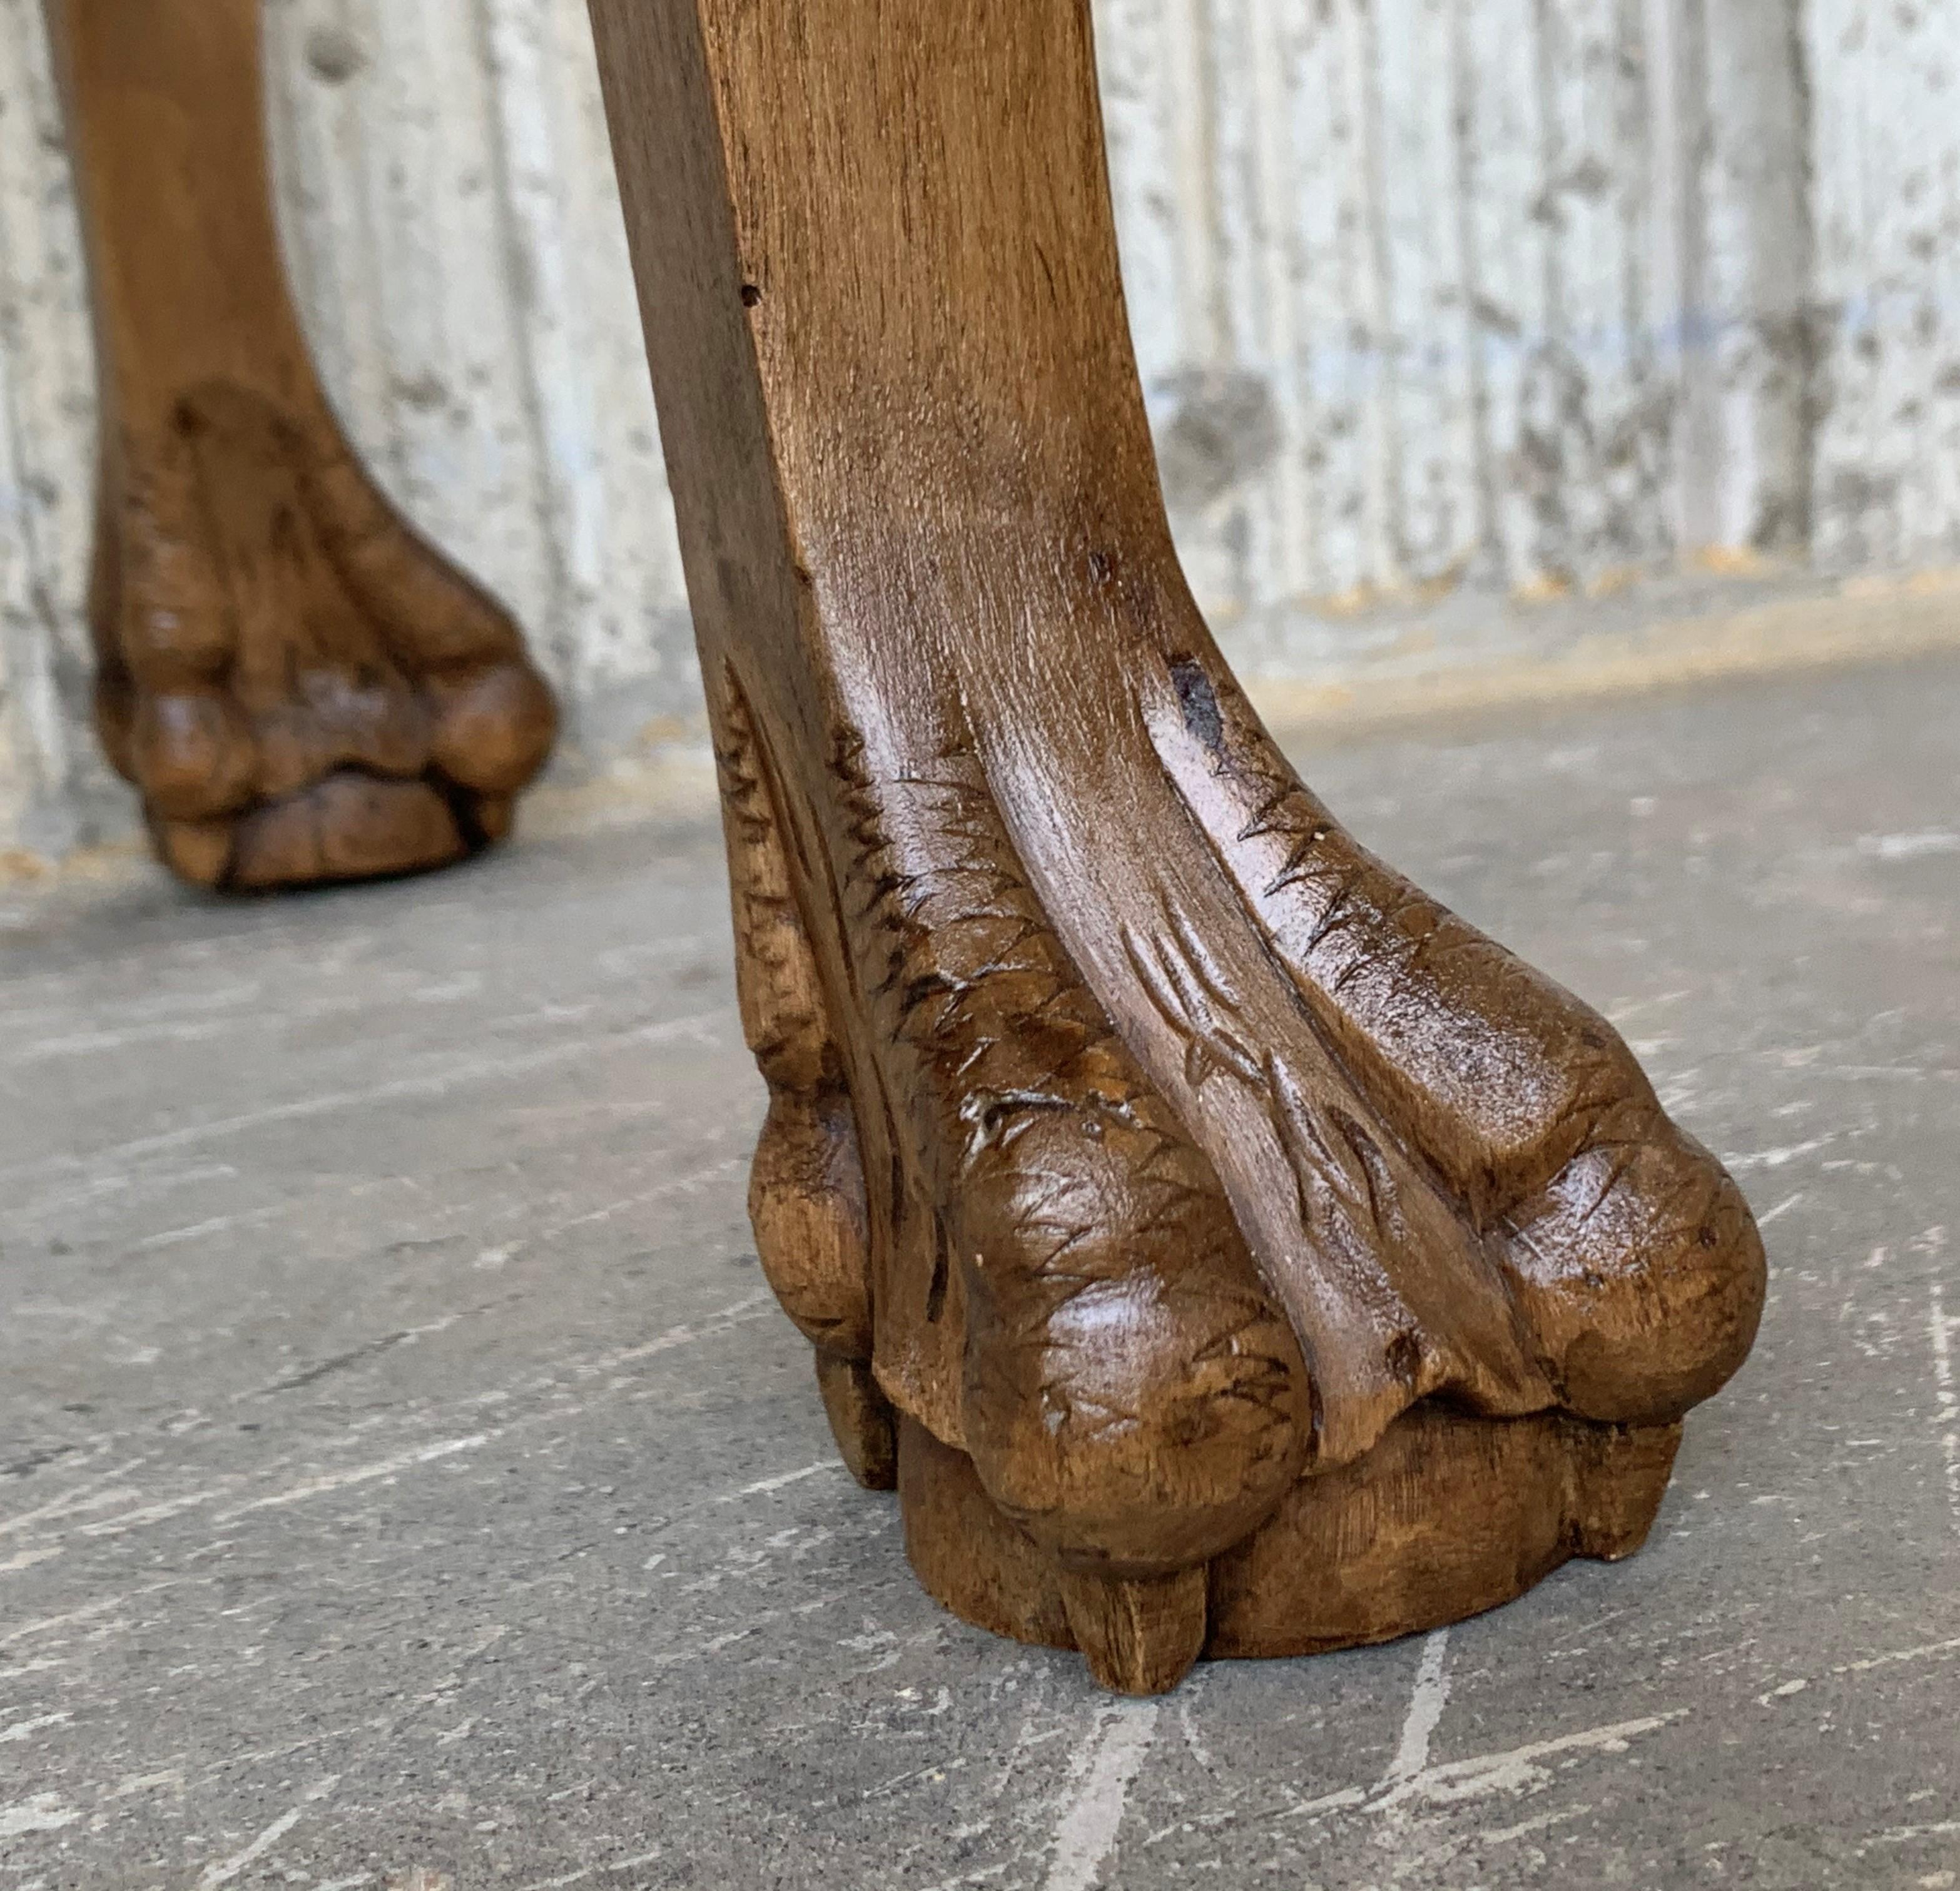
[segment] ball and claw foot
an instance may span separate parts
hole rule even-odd
[[[266,889],[408,873],[447,866],[505,835],[517,796],[542,766],[556,733],[556,706],[507,614],[413,533],[374,488],[324,410],[296,417],[256,391],[215,380],[182,395],[158,438],[113,441],[106,459],[91,612],[97,652],[97,720],[110,761],[138,789],[158,855],[183,880],[221,890]]]
[[[1710,1154],[1668,1121],[1631,1054],[1602,1018],[1419,892],[1348,838],[1278,753],[1200,626],[1125,650],[1090,758],[1070,755],[1067,725],[1003,754],[984,728],[943,725],[925,754],[839,726],[827,757],[781,753],[733,669],[711,669],[746,1035],[771,1092],[749,1199],[760,1258],[784,1308],[815,1347],[822,1400],[845,1462],[864,1485],[899,1491],[908,1556],[928,1591],[966,1620],[1026,1642],[1081,1649],[1099,1683],[1133,1694],[1169,1689],[1199,1657],[1297,1655],[1426,1630],[1511,1599],[1573,1555],[1614,1559],[1639,1547],[1662,1498],[1685,1412],[1724,1383],[1752,1343],[1765,1286],[1761,1241],[1739,1190]]]

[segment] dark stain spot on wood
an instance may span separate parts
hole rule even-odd
[[[1189,656],[1179,656],[1170,659],[1170,673],[1187,729],[1214,755],[1221,750],[1223,737],[1222,715],[1214,690],[1198,661]]]

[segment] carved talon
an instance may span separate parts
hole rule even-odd
[[[1199,1657],[1207,1638],[1206,1568],[1198,1565],[1161,1577],[1138,1580],[1102,1578],[1063,1572],[1060,1582],[1070,1630],[1095,1680],[1113,1691],[1139,1696],[1160,1693],[1176,1685]]]
[[[97,717],[110,758],[140,790],[162,857],[181,876],[206,886],[262,888],[416,871],[459,859],[508,830],[511,797],[540,768],[555,733],[555,707],[504,613],[414,536],[372,489],[323,412],[298,422],[254,393],[216,381],[185,393],[159,438],[123,437],[101,507],[93,615],[101,663]]]
[[[860,1486],[873,1490],[895,1489],[898,1477],[898,1451],[896,1413],[878,1387],[867,1362],[842,1357],[819,1348],[816,1355],[817,1379],[826,1415],[845,1465]]]

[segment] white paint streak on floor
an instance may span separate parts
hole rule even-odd
[[[1432,1632],[1424,1642],[1416,1676],[1395,1753],[1382,1783],[1391,1787],[1417,1778],[1427,1769],[1430,1743],[1446,1705],[1449,1689],[1446,1664],[1449,1630],[1447,1627]]]
[[[1545,1813],[1507,1827],[1475,1834],[1475,1843],[1491,1845],[1514,1842],[1521,1838],[1582,1816],[1592,1810],[1590,1806],[1583,1804]]]
[[[62,1553],[59,1544],[52,1544],[21,1550],[0,1560],[0,1575],[15,1573],[59,1555]]]
[[[288,1211],[288,1204],[281,1203],[250,1211],[212,1216],[192,1224],[164,1231],[141,1238],[132,1244],[132,1252],[151,1251],[243,1227],[262,1225]]]
[[[1863,1673],[1901,1664],[1960,1653],[1960,1636],[1834,1665],[1828,1671],[1833,1676]],[[1777,1700],[1790,1698],[1808,1689],[1812,1676],[1799,1676],[1787,1680],[1756,1696],[1758,1705],[1768,1707]]]
[[[1916,832],[1861,835],[1857,842],[1857,852],[1864,856],[1888,863],[1911,860],[1960,852],[1960,834],[1945,831],[1923,831]]]
[[[1831,1146],[1837,1139],[1834,1135],[1828,1134],[1792,1145],[1752,1152],[1725,1153],[1721,1158],[1723,1165],[1732,1173],[1780,1168],[1802,1157]]]
[[[1386,1815],[1386,1825],[1376,1842],[1391,1848],[1402,1845],[1417,1796],[1406,1790],[1428,1772],[1430,1743],[1447,1703],[1449,1690],[1447,1660],[1449,1632],[1447,1627],[1432,1632],[1424,1642],[1395,1751],[1383,1776],[1366,1798],[1370,1810]]]
[[[239,1172],[235,1165],[221,1162],[174,1168],[161,1165],[143,1165],[141,1168],[92,1176],[72,1187],[43,1190],[35,1200],[33,1212],[42,1218],[58,1218],[76,1209],[98,1206],[113,1200],[126,1209],[142,1200],[208,1181],[236,1181]]]
[[[1030,1711],[1023,1716],[1017,1736],[1001,1759],[995,1778],[985,1796],[989,1803],[998,1800],[1014,1778],[1020,1760],[1029,1749],[1061,1736],[1065,1729],[1052,1727],[1037,1733],[1035,1715]]]
[[[689,1174],[667,1180],[654,1187],[555,1224],[542,1232],[546,1237],[600,1222],[625,1209],[637,1208],[679,1194],[689,1193],[735,1171],[748,1168],[751,1158],[746,1153],[715,1162]]]
[[[1955,1392],[1951,1331],[1960,1321],[1945,1313],[1943,1284],[1936,1281],[1932,1286],[1929,1325],[1933,1351],[1936,1395],[1939,1413],[1936,1422],[1941,1428],[1946,1501],[1955,1529],[1960,1530],[1960,1394]]]
[[[1862,1856],[1873,1846],[1908,1843],[1930,1837],[1943,1837],[1960,1833],[1960,1819],[1941,1821],[1927,1824],[1902,1826],[1879,1832],[1859,1848],[1858,1855]],[[1932,1882],[1927,1879],[1921,1879],[1921,1884]]]
[[[122,1050],[139,1043],[197,1041],[232,1028],[231,1021],[195,1022],[164,1022],[117,1031],[94,1031],[72,1034],[27,1044],[5,1061],[14,1067],[23,1067],[44,1060]]]
[[[0,1807],[0,1839],[32,1832],[57,1830],[75,1822],[81,1815],[78,1810],[65,1805],[56,1793],[43,1791],[11,1806]]]
[[[168,1791],[181,1797],[187,1790],[185,1775],[181,1769],[170,1768],[152,1773],[138,1774],[126,1776],[107,1796],[113,1800],[161,1791]]]
[[[1411,1798],[1435,1804],[1452,1804],[1500,1792],[1519,1792],[1550,1784],[1551,1772],[1542,1762],[1569,1753],[1597,1751],[1615,1755],[1627,1751],[1631,1741],[1683,1717],[1677,1713],[1628,1720],[1504,1751],[1428,1768],[1398,1785],[1375,1805],[1383,1811]]]
[[[37,1732],[65,1724],[72,1718],[72,1714],[64,1711],[58,1711],[19,1721],[0,1729],[0,1745],[28,1741]]]
[[[1368,1795],[1363,1788],[1350,1786],[1290,1807],[1277,1816],[1284,1819],[1318,1816],[1367,1804]]]
[[[138,1505],[82,1526],[75,1533],[94,1538],[121,1535],[202,1508],[235,1490],[239,1480],[142,1505],[139,1492],[118,1481],[146,1461],[138,1457],[101,1473],[44,1505],[0,1521],[0,1536],[118,1505]],[[397,1452],[374,1461],[323,1474],[249,1501],[218,1514],[217,1523],[228,1524],[259,1511],[275,1509],[382,1479],[476,1448],[521,1426],[565,1416],[565,1407],[558,1406],[511,1420],[493,1429]],[[637,1346],[614,1351],[578,1365],[580,1375],[591,1375],[718,1336],[773,1312],[775,1303],[769,1295],[758,1292],[695,1321],[671,1327]],[[832,1458],[766,1479],[721,1498],[724,1503],[775,1489],[842,1465]],[[30,1568],[62,1553],[57,1542],[27,1548],[0,1559],[0,1576]],[[52,1627],[84,1619],[120,1597],[77,1613],[0,1634],[0,1645],[40,1626]],[[451,1314],[410,1330],[412,1333],[441,1330],[460,1317]]]
[[[135,1493],[119,1486],[119,1481],[140,1467],[146,1460],[138,1457],[99,1473],[36,1508],[0,1521],[0,1537],[9,1535],[43,1521],[83,1511],[127,1501]]]
[[[119,1534],[171,1518],[215,1500],[234,1486],[228,1485],[193,1492],[177,1498],[162,1500],[113,1517],[81,1526],[77,1533],[91,1538]]]
[[[1960,1636],[1936,1642],[1925,1644],[1834,1667],[1832,1673],[1861,1673],[1898,1663],[1960,1651]]]
[[[118,1594],[64,1613],[43,1618],[0,1633],[0,1646],[28,1637],[80,1623],[106,1613],[129,1598],[126,1594]]]
[[[308,1791],[304,1800],[266,1828],[242,1850],[229,1858],[208,1866],[197,1881],[196,1891],[212,1891],[235,1880],[245,1868],[264,1855],[300,1821],[309,1804],[327,1797],[338,1782],[338,1775],[330,1775]]]
[[[1293,1806],[1279,1816],[1285,1818],[1312,1817],[1357,1807],[1389,1813],[1398,1823],[1404,1818],[1414,1784],[1428,1775],[1430,1744],[1446,1706],[1450,1689],[1447,1660],[1450,1630],[1446,1627],[1431,1632],[1424,1640],[1395,1752],[1382,1778],[1372,1790],[1350,1786]]]
[[[1093,1891],[1102,1882],[1102,1870],[1116,1843],[1131,1788],[1150,1751],[1160,1711],[1157,1702],[1125,1702],[1102,1709],[1081,1774],[1080,1784],[1055,1828],[1052,1861],[1042,1891]]]
[[[1215,1772],[1212,1755],[1197,1724],[1192,1709],[1204,1694],[1203,1684],[1206,1676],[1202,1671],[1191,1676],[1180,1689],[1177,1704],[1180,1727],[1187,1747],[1198,1765],[1208,1772]]]
[[[601,1369],[611,1369],[712,1336],[731,1327],[762,1317],[775,1308],[773,1298],[766,1292],[757,1292],[720,1310],[695,1324],[682,1323],[667,1329],[649,1340],[607,1355],[600,1364]]]
[[[833,1458],[820,1460],[802,1468],[761,1479],[717,1500],[724,1503],[734,1502],[746,1497],[772,1492],[820,1473],[844,1468],[840,1460]]]
[[[264,1508],[281,1507],[379,1479],[483,1445],[494,1434],[484,1432],[419,1448],[364,1465],[310,1479],[287,1489],[256,1499],[221,1515],[217,1521],[222,1524]]]
[[[1351,1786],[1291,1807],[1277,1817],[1316,1819],[1354,1810],[1385,1819],[1379,1843],[1403,1845],[1415,1807],[1449,1807],[1501,1793],[1522,1794],[1552,1784],[1553,1771],[1543,1762],[1584,1753],[1622,1753],[1634,1739],[1685,1717],[1681,1711],[1612,1724],[1497,1753],[1438,1765],[1428,1763],[1428,1747],[1449,1696],[1446,1659],[1449,1630],[1435,1631],[1425,1640],[1395,1756],[1380,1781],[1371,1790]],[[1500,1843],[1581,1815],[1592,1808],[1584,1806],[1555,1811],[1479,1837],[1478,1842]],[[1457,1840],[1441,1851],[1424,1856],[1453,1854]],[[1167,1827],[1156,1837],[1167,1837],[1174,1827]],[[1044,1891],[1056,1891],[1052,1877]]]

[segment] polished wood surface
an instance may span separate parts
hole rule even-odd
[[[293,307],[272,221],[262,122],[259,0],[48,0],[87,238],[100,388],[101,467],[92,615],[98,655],[97,723],[111,760],[138,787],[158,852],[177,873],[201,885],[255,888],[440,866],[500,836],[553,742],[556,710],[508,615],[412,532],[361,467],[325,401]]]
[[[1380,1639],[1496,1604],[1573,1553],[1614,1557],[1637,1546],[1660,1497],[1682,1415],[1735,1371],[1752,1340],[1765,1283],[1761,1243],[1739,1191],[1710,1155],[1668,1122],[1632,1055],[1600,1017],[1430,901],[1344,834],[1261,728],[1193,605],[1172,548],[1126,327],[1103,163],[1087,0],[991,7],[944,0],[591,0],[723,780],[746,1028],[772,1095],[752,1198],[760,1256],[789,1314],[811,1341],[843,1454],[867,1483],[898,1483],[914,1565],[950,1608],[1005,1634],[1081,1647],[1102,1681],[1136,1692],[1171,1686],[1199,1654],[1283,1654]]]

